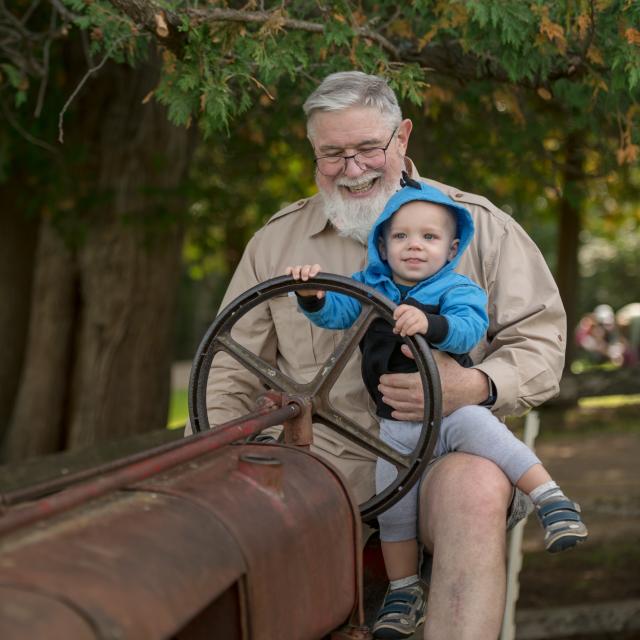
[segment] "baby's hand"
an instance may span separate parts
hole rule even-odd
[[[306,281],[316,276],[321,270],[321,266],[318,264],[311,265],[308,264],[304,265],[288,266],[285,271],[285,275],[291,275],[294,279],[299,280]],[[320,299],[324,297],[326,291],[320,290],[299,290],[297,293],[302,296],[315,296]]]
[[[426,334],[428,327],[428,320],[424,312],[413,306],[405,304],[401,304],[396,309],[393,316],[396,321],[393,330],[394,333],[399,334],[403,337],[408,336],[412,336],[417,333]]]

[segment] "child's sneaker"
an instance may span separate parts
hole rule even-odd
[[[551,553],[559,552],[573,547],[588,538],[588,531],[580,516],[580,506],[564,496],[560,497],[556,496],[546,499],[536,506],[536,512],[544,531],[544,542],[546,550]]]
[[[409,638],[414,635],[418,626],[424,622],[426,605],[425,590],[422,581],[407,587],[387,591],[383,604],[377,615],[377,619],[372,630],[374,638],[390,639],[397,638]]]

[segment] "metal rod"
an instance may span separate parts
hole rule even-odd
[[[178,443],[172,449],[136,462],[123,462],[124,467],[113,470],[93,480],[70,487],[61,492],[8,512],[0,518],[0,535],[10,532],[34,522],[54,516],[107,493],[142,480],[217,449],[223,446],[248,437],[268,427],[277,425],[300,414],[301,410],[297,404],[293,403],[265,414],[256,413],[231,421],[211,430],[186,439]]]
[[[79,482],[107,473],[125,466],[180,447],[194,440],[209,437],[213,431],[208,430],[190,436],[166,443],[101,464],[69,474],[40,482],[27,487],[0,494],[0,507],[8,507],[22,502],[34,500],[59,491]],[[215,429],[224,428],[266,414],[266,410],[262,409],[223,424]]]

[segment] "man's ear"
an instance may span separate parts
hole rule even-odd
[[[450,261],[457,255],[459,246],[459,239],[456,239],[451,243],[447,260]]]
[[[409,139],[412,129],[412,121],[409,119],[405,119],[399,124],[398,130],[397,137],[401,154],[405,156],[408,145]]]

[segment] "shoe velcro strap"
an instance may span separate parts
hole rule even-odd
[[[575,503],[571,501],[565,500],[559,500],[545,505],[541,505],[538,509],[538,514],[543,518],[548,514],[556,511],[563,510],[567,510],[572,511],[578,513],[578,509]]]
[[[409,604],[413,604],[417,600],[417,596],[409,592],[398,589],[390,592],[385,598],[384,605],[385,605],[397,602]]]
[[[545,526],[553,524],[559,522],[564,521],[568,521],[581,522],[581,516],[577,513],[573,511],[556,511],[547,516],[543,518],[543,522]]]
[[[411,611],[411,606],[407,604],[397,603],[393,603],[385,606],[379,610],[377,616],[379,620],[388,614],[398,614],[409,615]]]

